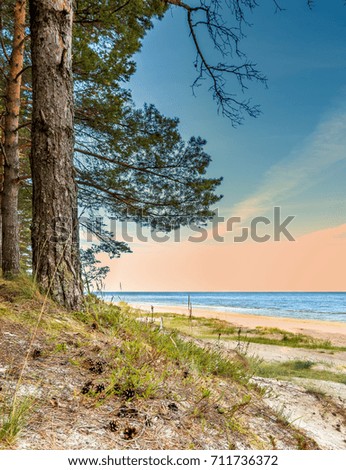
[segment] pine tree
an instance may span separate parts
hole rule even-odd
[[[46,0],[31,0],[31,12],[34,103],[33,136],[28,135],[27,125],[31,115],[31,79],[29,54],[24,55],[22,72],[19,76],[23,79],[22,96],[24,103],[17,128],[19,147],[22,135],[26,152],[33,141],[32,161],[34,202],[33,245],[34,269],[42,286],[47,289],[53,287],[53,297],[68,306],[77,305],[80,295],[78,257],[73,247],[57,250],[61,259],[66,249],[69,259],[62,262],[61,272],[55,272],[58,282],[53,286],[53,266],[58,269],[57,255],[47,257],[52,259],[41,268],[39,262],[53,237],[51,231],[67,233],[70,239],[77,243],[77,225],[76,202],[71,143],[74,129],[76,133],[76,159],[75,166],[80,193],[80,201],[91,214],[105,205],[112,216],[134,220],[167,230],[192,221],[202,223],[213,215],[210,206],[220,198],[214,192],[221,180],[206,178],[205,174],[210,158],[203,150],[205,143],[202,138],[193,138],[185,144],[179,134],[176,120],[164,118],[152,105],[138,111],[132,106],[130,92],[122,88],[122,83],[127,81],[135,69],[133,54],[140,49],[142,37],[152,26],[152,18],[161,18],[170,4],[186,9],[192,39],[197,51],[196,67],[199,74],[195,83],[205,76],[212,79],[214,96],[223,113],[235,124],[241,121],[240,113],[244,111],[252,115],[257,115],[257,108],[250,107],[247,102],[238,102],[224,91],[225,73],[236,78],[244,90],[246,80],[266,80],[239,51],[238,44],[242,36],[241,26],[245,23],[245,11],[257,5],[252,1],[240,2],[232,0],[229,4],[239,30],[223,22],[221,3],[217,0],[203,1],[191,6],[179,1],[151,1],[135,0],[128,2],[101,0],[79,0],[75,2],[73,39],[74,61],[72,70],[64,42],[71,43],[72,30],[66,34],[63,16],[68,17],[72,2],[64,2],[59,6],[54,2]],[[70,94],[63,107],[67,112],[68,118],[65,126],[52,116],[53,100],[42,91],[41,87],[56,91],[38,71],[40,60],[48,68],[50,80],[56,81]],[[210,39],[224,58],[232,47],[243,62],[232,65],[221,62],[215,65],[207,63],[196,34],[198,25],[206,26]],[[60,12],[60,19],[55,18],[57,36],[61,39],[58,50],[44,46],[39,52],[39,36],[52,33],[41,22],[41,9],[51,18],[53,11]],[[51,160],[58,163],[57,156],[62,151],[64,155],[62,161],[66,164],[68,196],[62,197],[62,179],[52,170],[49,174],[40,168],[48,154],[55,155]],[[9,52],[9,32],[13,21],[8,14],[9,0],[4,0],[1,5],[1,46],[4,52]],[[4,91],[3,76],[8,76],[7,64],[1,62],[1,87]],[[52,63],[47,62],[46,53],[60,56],[55,58],[57,71],[53,71]],[[53,228],[47,225],[46,209],[53,214]],[[72,108],[72,71],[74,79],[75,104]],[[111,242],[108,236],[108,241],[114,250],[124,247]],[[61,149],[56,141],[60,132],[62,136]],[[17,182],[31,175],[20,174]],[[53,210],[51,203],[55,200],[60,201]],[[58,204],[70,207],[65,212]],[[71,278],[65,286],[60,285],[63,281]],[[75,126],[71,125],[75,110]],[[44,184],[46,175],[51,184]]]
[[[72,39],[73,9],[72,0],[57,2],[53,0],[30,0],[30,19],[33,95],[31,167],[33,190],[32,245],[33,253],[33,268],[38,284],[59,303],[71,309],[81,308],[82,292],[79,252],[79,230],[77,208],[77,192],[75,183],[73,162],[74,128],[73,80],[72,69]]]
[[[78,2],[75,21],[74,48],[75,63],[74,67],[75,87],[77,145],[76,164],[80,189],[80,202],[89,209],[97,209],[101,204],[105,205],[112,216],[128,215],[142,222],[148,222],[148,217],[157,224],[158,216],[175,217],[175,225],[188,220],[189,214],[196,213],[201,220],[212,214],[205,209],[213,202],[212,190],[208,191],[210,198],[204,197],[203,213],[196,205],[198,195],[195,188],[195,207],[192,198],[189,207],[185,207],[186,214],[184,219],[177,209],[189,179],[189,191],[192,192],[192,179],[196,188],[196,175],[192,178],[192,174],[198,166],[195,159],[187,165],[187,159],[192,157],[194,149],[202,155],[200,149],[204,144],[201,138],[190,142],[185,148],[177,129],[177,120],[164,118],[152,105],[142,110],[136,110],[131,103],[129,93],[121,88],[120,84],[129,79],[136,68],[131,55],[140,48],[140,40],[151,26],[150,17],[162,15],[164,9],[162,3],[158,2],[149,6],[142,2],[138,2],[130,8],[112,6],[111,12],[105,2]],[[110,196],[110,189],[116,188],[140,194],[144,184],[148,185],[149,192],[161,189],[161,200],[158,211],[153,211],[153,200],[149,211],[148,201],[136,205],[136,215],[134,216],[133,203],[118,205],[119,199]],[[27,132],[25,123],[31,111],[30,96],[31,81],[27,70],[23,75],[26,79],[24,86],[25,100],[23,118],[20,133]],[[103,246],[111,253],[119,253],[126,248],[107,237],[107,244],[103,238]],[[172,197],[167,190],[174,179],[172,175],[180,171],[180,180]],[[108,41],[112,44],[101,57],[96,45]],[[154,153],[160,160],[160,166],[156,172],[145,166],[151,166]],[[90,198],[91,184],[95,185],[94,192],[97,196],[93,208],[90,207]],[[100,181],[96,176],[107,167],[107,180]],[[104,141],[104,147],[94,146],[96,141]],[[85,171],[86,156],[88,157],[89,171]],[[176,161],[173,169],[169,164],[174,157]],[[85,155],[85,151],[93,152],[94,156]],[[204,157],[204,168],[210,160]],[[21,207],[27,207],[23,196]],[[22,191],[24,196],[27,192],[26,185]],[[216,179],[210,187],[217,186]],[[172,219],[165,227],[172,226]],[[123,182],[128,179],[126,189]],[[23,181],[27,172],[20,177]],[[87,139],[90,145],[85,145]]]
[[[12,42],[10,56],[7,52],[5,43],[3,43],[3,52],[8,70],[5,76],[6,100],[3,119],[4,125],[2,148],[2,156],[3,170],[1,198],[2,246],[2,269],[4,277],[11,277],[19,273],[20,268],[19,259],[19,232],[18,209],[19,169],[20,164],[18,131],[21,106],[21,86],[24,67],[25,26],[26,14],[26,0],[16,0],[14,5]]]

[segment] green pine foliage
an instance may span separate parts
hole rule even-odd
[[[206,141],[199,137],[194,137],[185,143],[179,132],[177,119],[165,117],[152,105],[147,105],[142,109],[136,109],[131,99],[131,93],[125,86],[136,68],[134,54],[140,50],[143,37],[153,26],[153,21],[161,19],[168,6],[160,0],[149,1],[135,0],[129,2],[101,0],[78,0],[75,4],[73,48],[73,68],[75,88],[75,122],[76,144],[75,164],[81,212],[91,218],[100,211],[116,219],[136,221],[158,229],[167,231],[192,222],[203,225],[213,214],[211,208],[220,198],[215,192],[221,178],[207,178],[206,173],[211,158],[204,150]],[[20,197],[21,225],[21,243],[24,269],[29,270],[30,249],[31,185],[29,160],[31,139],[30,122],[32,107],[30,57],[30,45],[27,39],[25,54],[25,71],[23,75],[21,122],[19,133],[22,171]],[[11,53],[11,38],[13,27],[13,2],[6,0],[0,6],[0,32],[7,55]],[[112,256],[119,256],[123,251],[131,251],[127,245],[114,240],[111,232],[96,231],[98,251],[105,251]],[[7,61],[2,53],[0,80],[1,95],[5,96]],[[2,98],[0,105],[0,112],[3,120],[6,99]]]

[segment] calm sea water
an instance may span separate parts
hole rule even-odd
[[[136,304],[148,309],[151,306],[163,305],[187,306],[189,294],[193,308],[203,308],[211,310],[235,312],[271,316],[346,322],[346,292],[334,293],[312,293],[294,292],[286,293],[272,292],[268,293],[240,292],[198,292],[194,293],[180,292],[106,292],[100,295],[106,300],[114,302],[125,301],[130,304]]]

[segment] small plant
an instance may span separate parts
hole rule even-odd
[[[239,328],[237,336],[237,343],[236,350],[240,355],[245,356],[247,355],[250,343],[248,339],[247,335],[242,335],[242,331],[241,328]]]
[[[277,448],[277,446],[276,441],[274,436],[270,435],[268,437],[269,439],[273,450],[276,450]]]
[[[22,430],[27,422],[29,413],[32,408],[34,402],[32,397],[25,397],[21,399],[14,399],[9,403],[4,403],[0,409],[0,440],[8,445],[11,445]]]
[[[251,399],[251,395],[244,395],[241,401],[241,402],[238,403],[232,406],[231,410],[231,414],[234,415],[236,412],[245,407],[250,403]]]
[[[133,367],[126,366],[113,372],[111,378],[111,382],[106,390],[106,394],[109,395],[115,394],[123,398],[128,401],[130,401],[137,397],[148,398],[155,396],[158,386],[159,381],[157,379],[154,372],[149,370],[148,365],[137,369]]]
[[[54,349],[54,352],[57,353],[64,352],[64,354],[67,350],[67,346],[66,343],[60,343],[56,344],[56,345]]]
[[[326,392],[325,392],[320,389],[314,387],[310,385],[306,385],[305,387],[306,393],[307,393],[314,396],[315,397],[319,400],[326,398],[327,396]]]
[[[311,369],[314,364],[314,362],[308,360],[304,361],[296,360],[298,361],[292,361],[292,368],[295,370],[307,370]]]
[[[246,435],[248,431],[244,426],[241,421],[242,420],[232,417],[226,421],[226,425],[228,429],[232,431],[234,433],[238,433],[244,435]]]
[[[295,437],[297,441],[297,449],[300,450],[306,450],[309,448],[307,440],[302,434],[297,433],[296,432]]]

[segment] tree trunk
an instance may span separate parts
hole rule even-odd
[[[76,309],[80,307],[82,298],[79,251],[77,197],[73,163],[74,134],[73,127],[73,113],[74,109],[73,96],[72,61],[71,50],[73,13],[72,0],[30,0],[32,69],[33,83],[33,106],[31,163],[33,187],[33,214],[32,231],[33,269],[38,283],[56,301],[67,308]]]
[[[0,153],[0,208],[1,210],[1,205],[2,195],[3,185],[4,157],[2,151]],[[2,214],[0,209],[0,266],[2,269]],[[2,134],[0,138],[2,145],[4,140],[3,136]]]
[[[19,253],[19,232],[18,209],[19,169],[18,128],[19,123],[20,105],[21,81],[24,59],[25,20],[26,16],[26,0],[16,0],[14,10],[14,27],[12,51],[10,60],[9,75],[7,79],[5,124],[3,151],[4,171],[3,178],[1,204],[2,222],[2,269],[4,277],[9,278],[19,273],[20,268]]]

